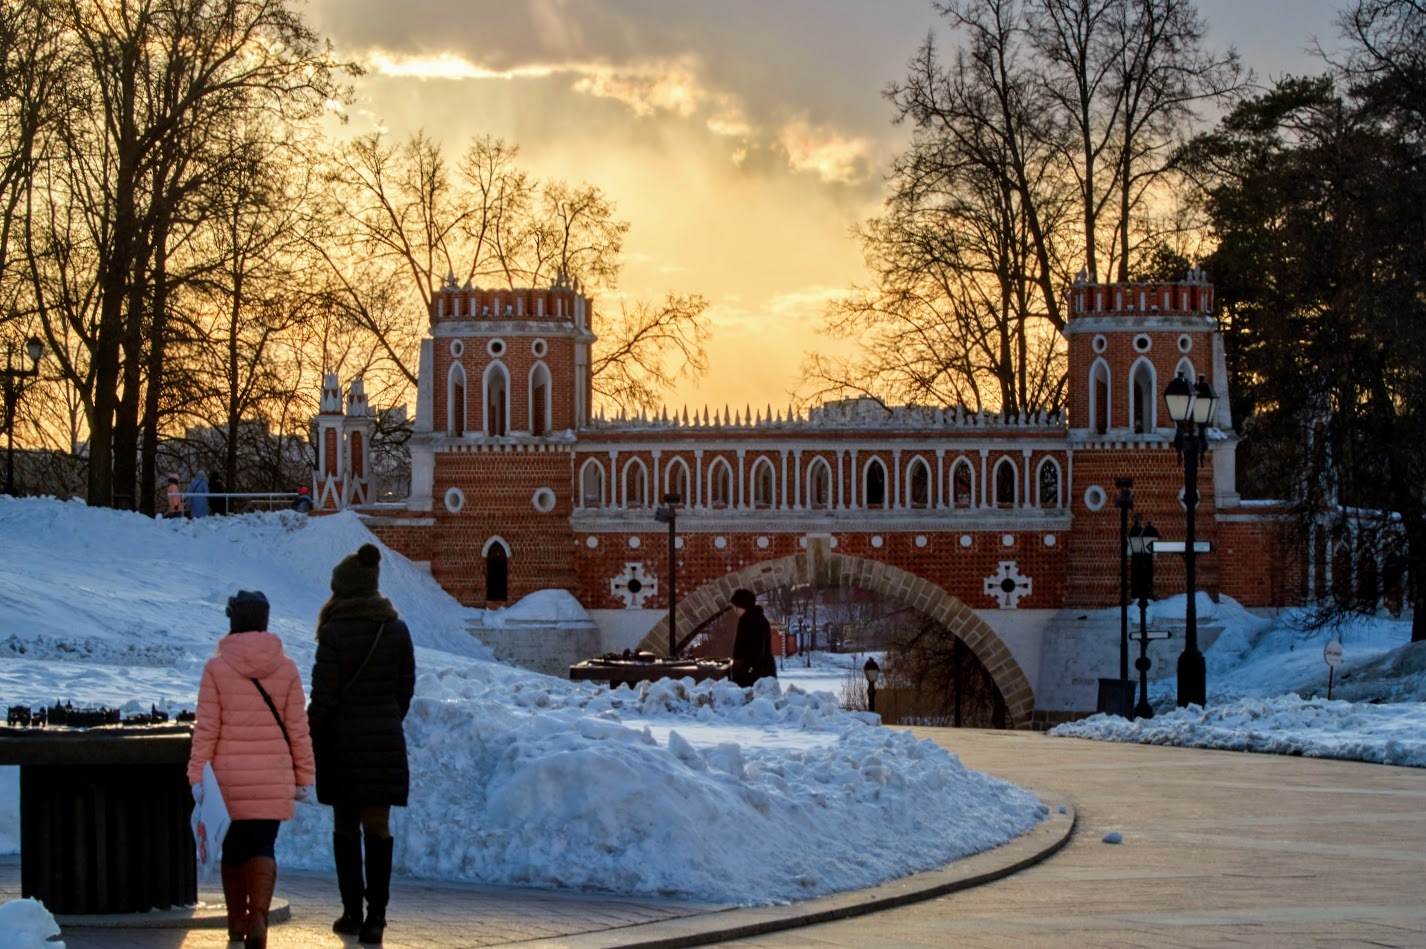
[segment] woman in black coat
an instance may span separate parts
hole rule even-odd
[[[394,848],[389,824],[390,807],[407,805],[409,777],[403,722],[414,692],[415,674],[414,652],[408,628],[378,589],[380,550],[368,543],[334,567],[331,580],[332,595],[319,613],[316,658],[312,674],[308,716],[313,738],[318,801],[334,808],[333,850],[344,914],[333,924],[334,933],[359,934],[361,943],[382,943]],[[363,883],[363,840],[365,847],[365,889]]]
[[[737,629],[732,656],[733,662],[730,678],[739,686],[747,687],[764,677],[776,677],[776,666],[772,648],[770,625],[761,608],[757,605],[755,593],[741,588],[733,592],[730,602],[738,617]]]

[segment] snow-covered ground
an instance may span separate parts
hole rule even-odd
[[[1270,618],[1255,616],[1228,599],[1216,604],[1203,594],[1198,599],[1199,621],[1224,628],[1206,654],[1208,707],[1175,708],[1176,685],[1173,673],[1149,685],[1155,718],[1130,722],[1116,716],[1100,715],[1056,727],[1049,734],[1090,739],[1306,755],[1426,768],[1426,643],[1410,644],[1410,619],[1357,618],[1329,631],[1304,633],[1302,612],[1290,609]],[[1150,620],[1182,621],[1187,598],[1182,595],[1151,605]],[[1327,700],[1329,668],[1324,659],[1324,647],[1329,640],[1340,641],[1344,657],[1332,675],[1332,700]]]
[[[465,630],[472,616],[417,567],[388,551],[382,562],[381,587],[410,625],[417,645],[418,691],[406,724],[413,778],[412,806],[393,812],[397,873],[439,879],[670,895],[741,904],[789,901],[859,887],[942,865],[1013,839],[1046,815],[1031,793],[967,768],[933,743],[877,726],[875,717],[839,709],[840,669],[807,691],[792,677],[748,691],[725,683],[660,682],[637,690],[568,682],[501,664]],[[46,499],[0,499],[0,705],[118,705],[126,712],[193,708],[202,667],[226,627],[225,600],[240,588],[263,590],[272,604],[272,625],[305,675],[313,661],[315,621],[335,562],[374,538],[353,514],[310,519],[287,512],[173,522]],[[304,805],[279,834],[279,862],[295,868],[330,869],[330,810]],[[0,853],[18,850],[17,770],[0,768]],[[509,615],[554,617],[568,607],[568,596],[552,592],[522,600]]]

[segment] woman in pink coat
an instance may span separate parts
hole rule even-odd
[[[232,821],[222,844],[221,865],[230,940],[244,939],[246,949],[266,948],[268,916],[276,878],[275,844],[280,822],[294,817],[294,801],[309,799],[316,776],[301,681],[295,663],[286,655],[280,637],[266,631],[270,607],[262,592],[240,591],[227,602],[231,633],[219,641],[217,655],[206,663],[201,680],[192,749],[187,773],[196,801],[201,803],[203,767],[210,762]]]

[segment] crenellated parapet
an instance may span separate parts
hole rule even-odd
[[[749,405],[736,412],[725,404],[721,412],[704,407],[690,412],[686,406],[680,411],[672,412],[666,407],[657,412],[621,413],[609,418],[602,412],[581,430],[602,435],[622,431],[684,431],[688,430],[738,432],[812,432],[832,430],[860,430],[922,432],[957,430],[984,432],[995,430],[1064,430],[1064,419],[1060,414],[1042,411],[1019,413],[972,411],[963,407],[945,408],[914,405],[886,406],[876,400],[853,398],[799,411],[790,406],[784,411],[771,408],[755,410]]]
[[[1163,281],[1156,282],[1099,284],[1088,280],[1081,274],[1069,291],[1069,320],[1106,316],[1139,319],[1147,316],[1189,316],[1197,318],[1212,317],[1215,290],[1202,269],[1195,268],[1188,271],[1185,280],[1173,282]]]

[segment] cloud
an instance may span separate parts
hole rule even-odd
[[[813,126],[805,121],[800,120],[783,125],[778,136],[778,143],[786,153],[789,167],[797,171],[814,173],[825,182],[853,185],[866,181],[870,174],[872,145],[866,138],[845,136],[824,126]]]
[[[832,301],[846,295],[846,288],[838,286],[813,285],[773,294],[768,300],[767,308],[770,313],[780,318],[790,317],[804,319],[814,316],[820,317]]]
[[[499,79],[503,80],[545,78],[563,71],[567,71],[567,67],[537,64],[529,64],[507,69],[492,69],[481,66],[460,55],[450,52],[427,54],[401,54],[373,48],[360,57],[374,73],[388,77],[459,81]]]
[[[744,166],[753,148],[769,148],[786,156],[786,167],[797,173],[812,174],[827,184],[860,185],[870,179],[872,145],[867,138],[847,135],[825,124],[814,125],[804,119],[785,123],[774,133],[765,133],[750,119],[744,103],[731,93],[713,87],[706,81],[703,65],[696,55],[673,59],[651,59],[619,64],[586,61],[530,62],[499,68],[484,65],[455,52],[404,54],[373,47],[361,57],[374,74],[393,78],[429,81],[509,81],[565,78],[573,94],[614,101],[639,118],[670,116],[684,120],[701,119],[704,128],[715,137],[736,142],[728,156],[734,166]]]

